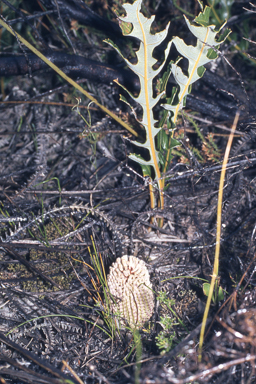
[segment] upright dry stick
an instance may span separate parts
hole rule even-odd
[[[218,202],[217,209],[217,219],[216,240],[215,257],[214,261],[213,272],[209,292],[204,313],[200,335],[199,344],[199,361],[201,361],[202,355],[202,349],[206,323],[208,315],[213,294],[216,280],[218,276],[219,266],[219,254],[220,250],[221,230],[221,217],[222,211],[223,191],[225,179],[226,168],[233,139],[234,133],[236,129],[240,113],[241,112],[237,111],[231,130],[224,157],[222,167],[219,186]]]

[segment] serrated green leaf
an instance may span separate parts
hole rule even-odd
[[[161,64],[153,57],[154,49],[161,44],[166,37],[169,29],[169,23],[163,31],[154,34],[150,33],[154,17],[146,18],[141,11],[142,0],[135,0],[133,4],[127,4],[122,5],[127,15],[119,18],[125,35],[137,38],[140,42],[139,48],[135,53],[138,60],[134,63],[124,58],[118,47],[110,40],[106,40],[120,55],[124,60],[129,68],[139,77],[140,85],[140,91],[137,97],[130,93],[126,88],[122,87],[134,101],[140,104],[142,111],[142,119],[138,120],[145,130],[145,142],[133,142],[137,146],[146,149],[150,155],[148,161],[135,154],[131,154],[130,158],[142,165],[144,175],[151,175],[152,167],[161,192],[164,187],[164,182],[161,177],[160,166],[166,171],[168,163],[172,158],[171,149],[181,144],[160,128],[167,122],[168,129],[173,128],[176,123],[178,111],[185,106],[186,98],[190,91],[193,83],[203,76],[205,70],[204,65],[217,57],[217,49],[219,45],[225,38],[227,34],[217,40],[216,34],[220,31],[215,31],[215,25],[209,25],[211,8],[207,6],[195,19],[193,24],[184,16],[187,25],[192,34],[196,37],[197,41],[195,46],[185,44],[183,40],[176,36],[167,44]],[[171,71],[177,83],[177,87],[173,87],[172,97],[167,99],[167,103],[162,106],[167,110],[157,127],[153,112],[153,108],[165,94],[167,84]],[[157,83],[157,96],[153,95],[153,82],[164,66],[172,44],[174,45],[181,56],[174,63],[170,62],[162,78]],[[188,59],[188,71],[184,74],[178,63],[183,58]],[[121,100],[131,105],[122,95]],[[160,205],[163,207],[163,197]],[[203,5],[199,2],[202,9]]]
[[[128,92],[131,98],[141,105],[142,109],[142,118],[139,122],[144,126],[146,134],[146,139],[144,143],[134,142],[137,146],[142,147],[148,150],[150,157],[147,161],[135,155],[130,155],[130,158],[138,162],[142,165],[147,165],[153,167],[157,178],[160,180],[161,176],[158,164],[159,161],[155,138],[159,131],[159,128],[156,128],[156,121],[153,114],[153,108],[165,93],[165,87],[170,73],[170,69],[164,81],[164,85],[162,90],[155,98],[153,95],[153,81],[162,69],[165,64],[172,42],[169,42],[165,51],[162,63],[155,69],[153,68],[158,61],[153,56],[153,52],[156,47],[163,42],[168,33],[169,23],[163,31],[153,34],[150,31],[155,17],[147,18],[142,14],[141,9],[142,0],[137,0],[132,4],[124,4],[123,7],[126,12],[126,16],[118,18],[123,22],[132,24],[132,28],[128,34],[140,40],[140,47],[136,53],[137,59],[137,63],[131,63],[129,60],[125,59],[116,45],[112,41],[108,40],[106,42],[116,49],[118,53],[122,56],[127,65],[132,71],[138,75],[140,82],[140,91],[137,97]]]
[[[203,11],[195,19],[196,25],[192,24],[185,15],[184,17],[187,25],[192,34],[197,38],[197,42],[195,46],[187,45],[183,40],[178,37],[174,37],[172,41],[179,53],[188,60],[188,75],[183,73],[183,72],[179,66],[180,57],[172,66],[173,74],[176,81],[179,86],[179,92],[178,96],[179,100],[177,104],[173,105],[164,104],[163,107],[173,113],[173,122],[176,123],[178,112],[185,106],[186,96],[189,94],[192,84],[202,76],[204,72],[204,65],[217,57],[216,49],[219,44],[224,41],[228,34],[222,36],[222,40],[216,38],[216,36],[219,31],[214,31],[215,25],[209,25],[209,19],[211,10],[207,5]]]

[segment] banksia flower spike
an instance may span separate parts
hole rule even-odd
[[[149,320],[153,313],[154,309],[154,296],[148,270],[145,263],[141,260],[133,256],[128,256],[126,255],[117,259],[115,263],[110,267],[110,271],[107,277],[108,288],[111,295],[111,309],[114,314],[118,314],[121,318],[120,323],[122,325],[128,324],[131,328],[139,327]]]

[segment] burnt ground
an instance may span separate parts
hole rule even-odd
[[[256,131],[255,82],[256,78],[255,19],[252,6],[247,2],[235,2],[228,7],[228,25],[233,31],[232,38],[221,45],[219,58],[207,70],[203,78],[195,84],[184,111],[179,118],[175,135],[182,145],[173,152],[173,159],[166,174],[165,209],[151,211],[149,201],[148,180],[142,177],[140,168],[127,157],[134,149],[131,142],[132,135],[92,104],[88,113],[88,100],[26,51],[7,31],[1,31],[0,75],[1,79],[0,130],[0,278],[0,379],[1,383],[117,383],[255,383],[256,332],[255,251],[256,198]],[[132,49],[137,43],[122,37],[113,12],[121,10],[120,1],[94,0],[85,2],[91,9],[86,9],[80,1],[42,0],[35,2],[19,0],[11,2],[1,1],[1,12],[12,26],[68,74],[75,79],[102,104],[140,132],[140,128],[127,107],[119,101],[119,88],[111,81],[117,78],[135,92],[139,90],[136,80],[109,46],[101,41],[110,36],[123,50],[126,57],[132,57]],[[110,324],[111,314],[107,314],[101,281],[95,272],[97,259],[107,273],[111,262],[124,254],[135,255],[147,263],[156,297],[154,316],[136,335],[127,328],[115,329]],[[238,109],[240,113],[227,169],[223,201],[219,280],[220,292],[211,306],[202,360],[198,362],[198,340],[206,299],[204,283],[211,278],[215,248],[217,199],[221,165],[231,126]],[[163,29],[171,19],[172,35],[178,35],[191,44],[181,16],[183,12],[198,14],[198,6],[192,2],[148,1],[143,11],[157,15],[156,28]],[[214,10],[220,18],[225,14],[221,1]],[[155,113],[159,117],[162,111],[157,106]],[[81,115],[92,122],[87,126]],[[161,57],[161,49],[155,54]]]

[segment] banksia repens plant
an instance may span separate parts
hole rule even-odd
[[[115,49],[124,60],[127,66],[138,76],[140,83],[140,92],[136,97],[122,85],[122,87],[132,99],[142,107],[142,119],[135,117],[145,130],[145,140],[134,141],[135,146],[144,149],[128,157],[140,164],[144,175],[151,178],[150,188],[151,208],[155,208],[154,187],[157,183],[160,194],[159,207],[164,208],[164,191],[165,183],[163,175],[172,159],[172,149],[181,145],[175,138],[173,129],[176,125],[178,113],[186,105],[186,96],[190,93],[192,84],[202,77],[205,70],[204,66],[218,56],[218,47],[225,39],[230,31],[226,30],[222,36],[216,37],[222,27],[215,31],[215,25],[210,25],[210,16],[211,8],[207,6],[203,8],[202,2],[198,0],[202,12],[191,22],[185,16],[185,21],[190,31],[196,39],[196,45],[187,45],[180,37],[174,37],[167,45],[160,62],[154,57],[155,51],[168,35],[170,23],[160,32],[152,33],[152,25],[156,16],[148,18],[141,12],[142,0],[135,0],[132,4],[126,3],[122,5],[126,13],[123,17],[119,16],[120,24],[124,35],[137,38],[141,44],[136,52],[137,60],[132,62],[125,58],[117,46],[110,39],[104,40]],[[172,72],[177,85],[162,106],[166,109],[165,117],[158,122],[155,117],[154,108],[161,98],[165,97],[168,78]],[[168,64],[169,49],[174,45],[179,55],[175,62],[169,63],[163,76],[158,79],[160,86],[156,95],[154,91],[154,83],[164,67]],[[187,71],[183,72],[180,62],[183,57],[188,63]],[[168,115],[167,126],[170,131],[166,132],[162,127]],[[122,95],[121,100],[130,105],[128,100]],[[144,159],[142,153],[147,154]]]
[[[121,319],[120,324],[125,326],[126,322],[132,328],[140,327],[147,321],[149,320],[153,313],[154,309],[154,296],[148,270],[145,263],[141,260],[133,256],[128,256],[126,255],[117,259],[115,263],[111,266],[107,279],[108,286],[111,297],[111,309],[114,314],[118,314]]]

